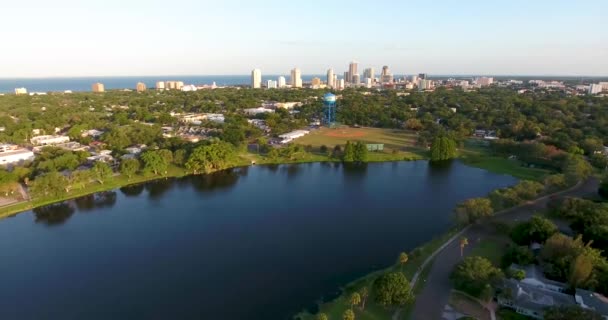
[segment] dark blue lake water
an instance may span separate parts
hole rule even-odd
[[[85,197],[62,204],[34,210],[0,221],[0,319],[286,319],[324,296],[333,294],[343,285],[368,272],[392,264],[400,251],[413,249],[447,230],[451,224],[451,213],[457,203],[467,198],[484,195],[493,189],[516,184],[516,179],[465,166],[459,162],[434,167],[424,161],[376,163],[354,169],[326,163],[239,168],[204,176],[162,180]]]

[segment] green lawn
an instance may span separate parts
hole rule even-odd
[[[470,256],[480,256],[486,258],[491,261],[495,265],[500,265],[500,262],[505,250],[505,242],[497,239],[490,238],[488,239],[482,239],[479,243],[471,252]],[[469,241],[478,241],[473,239],[469,239]]]
[[[464,148],[459,151],[461,159],[467,165],[480,168],[491,172],[510,175],[520,179],[526,180],[541,181],[548,175],[552,174],[552,171],[538,168],[531,168],[522,165],[522,162],[514,159],[509,159],[492,155],[489,147],[484,144],[484,141],[480,141],[476,139],[470,139],[465,142]]]

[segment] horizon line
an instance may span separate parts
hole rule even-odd
[[[235,76],[250,76],[250,73],[244,73],[240,74],[185,74],[163,75],[97,75],[61,76],[27,76],[5,77],[0,77],[0,80],[29,79],[58,79],[81,78],[135,78],[139,77],[146,78],[157,77],[161,78],[176,77],[211,77],[216,76],[220,77]],[[595,75],[573,74],[502,74],[480,73],[441,73],[433,74],[425,73],[430,77],[458,76],[463,77],[488,76],[499,77],[569,77],[592,78],[608,78],[608,75]],[[393,76],[398,76],[417,75],[420,73],[393,73]],[[263,73],[261,77],[274,76],[289,76],[289,74],[278,74],[270,73],[265,75]],[[309,73],[307,74],[302,74],[302,76],[325,76],[325,73]]]

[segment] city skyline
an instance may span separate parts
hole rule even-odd
[[[195,75],[240,75],[249,73],[254,65],[268,74],[286,74],[295,64],[306,74],[324,74],[329,67],[342,71],[344,63],[356,58],[363,67],[372,66],[377,70],[384,65],[389,65],[395,74],[412,74],[422,71],[432,74],[491,75],[543,75],[608,76],[608,46],[603,32],[607,25],[602,14],[608,10],[608,2],[597,0],[582,1],[575,7],[568,1],[512,1],[508,3],[490,3],[486,1],[417,3],[413,5],[396,1],[369,3],[338,1],[327,3],[315,0],[298,4],[281,1],[247,2],[237,4],[187,0],[176,5],[170,3],[152,4],[142,1],[132,1],[127,4],[117,0],[110,0],[102,3],[61,0],[52,3],[34,0],[26,4],[14,2],[4,5],[3,11],[13,13],[0,19],[0,29],[10,30],[3,39],[7,45],[0,66],[2,78],[114,76]],[[351,19],[335,19],[344,13],[346,7]],[[266,21],[272,21],[276,28],[262,28]],[[339,30],[338,36],[326,30]]]

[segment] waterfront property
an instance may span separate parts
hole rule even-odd
[[[523,315],[538,319],[543,319],[544,309],[551,307],[578,305],[583,308],[593,310],[608,320],[608,299],[601,294],[577,288],[574,295],[567,293],[567,284],[547,279],[543,275],[542,271],[538,266],[534,265],[524,266],[512,265],[510,268],[514,270],[522,270],[526,274],[525,278],[519,281],[512,279],[504,280],[501,289],[501,293],[498,295],[497,300],[499,305],[510,308]]]

